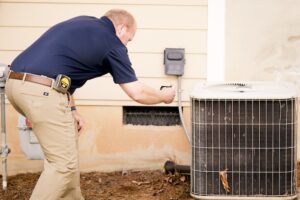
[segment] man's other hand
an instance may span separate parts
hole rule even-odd
[[[72,111],[72,113],[74,117],[76,124],[78,132],[78,136],[80,136],[82,134],[85,123],[84,119],[83,118],[78,112],[79,111],[76,110]]]

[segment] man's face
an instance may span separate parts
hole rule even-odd
[[[135,26],[130,29],[126,26],[123,24],[120,25],[118,25],[117,29],[116,34],[121,41],[126,47],[127,45],[127,43],[133,40],[136,30]]]

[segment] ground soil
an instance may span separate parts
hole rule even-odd
[[[156,171],[132,171],[105,173],[96,172],[84,173],[81,174],[81,187],[83,195],[86,200],[192,200],[189,194],[189,177],[178,175],[167,175],[157,169]],[[40,174],[38,173],[28,173],[26,174],[20,174],[9,177],[7,192],[0,189],[0,200],[24,200],[28,199]]]
[[[81,187],[83,195],[86,200],[192,200],[189,194],[190,188],[190,181],[188,176],[164,174],[162,171],[157,170],[155,171],[128,171],[107,173],[93,172],[81,174]],[[29,199],[30,195],[39,176],[39,173],[28,173],[26,174],[20,174],[9,177],[8,187],[7,191],[3,191],[1,186],[0,193],[0,200],[24,200]],[[298,175],[297,187],[300,187],[300,163],[298,163],[297,173]]]

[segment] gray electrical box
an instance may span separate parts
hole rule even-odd
[[[184,74],[185,56],[185,49],[183,48],[166,48],[164,51],[164,55],[165,73],[167,75],[182,75]]]

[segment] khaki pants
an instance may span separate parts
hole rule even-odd
[[[16,110],[27,117],[32,122],[33,130],[36,135],[44,153],[45,158],[44,163],[44,169],[35,187],[30,200],[56,200],[60,199],[69,200],[78,200],[83,199],[80,188],[80,181],[78,163],[77,132],[74,119],[71,112],[67,95],[58,92],[49,87],[38,84],[20,80],[8,79],[6,85],[6,93],[9,100]]]

